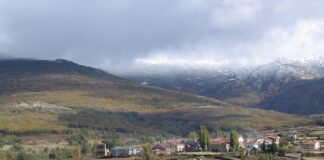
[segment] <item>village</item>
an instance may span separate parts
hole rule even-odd
[[[274,131],[273,133],[269,132],[260,133],[254,132],[239,133],[235,130],[233,130],[229,133],[224,133],[218,128],[214,134],[209,135],[206,126],[202,125],[199,132],[192,131],[186,138],[175,138],[152,142],[140,145],[120,146],[109,148],[104,142],[96,146],[96,158],[101,159],[109,158],[132,159],[191,159],[189,158],[198,159],[309,159],[320,159],[324,157],[323,143],[322,137],[311,136],[307,136],[297,132],[282,132]]]

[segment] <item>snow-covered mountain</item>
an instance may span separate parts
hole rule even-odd
[[[121,76],[145,84],[149,84],[169,89],[190,92],[205,96],[222,99],[244,106],[256,106],[274,95],[281,89],[294,82],[320,79],[324,77],[324,55],[316,55],[311,57],[300,59],[292,59],[282,58],[273,60],[260,65],[243,66],[226,64],[226,65],[201,64],[197,65],[183,64],[155,64],[145,63],[135,66],[134,69]]]
[[[174,63],[176,64],[168,63],[151,63],[146,61],[144,62],[136,63],[128,72],[121,74],[125,76],[136,77],[145,77],[160,76],[181,75],[185,74],[198,76],[205,77],[215,76],[219,74],[231,76],[235,75],[241,78],[245,78],[248,76],[256,76],[271,75],[275,74],[277,76],[287,76],[287,74],[292,74],[292,76],[301,78],[302,79],[310,79],[323,77],[324,73],[323,69],[324,67],[324,55],[314,55],[314,56],[301,59],[294,59],[280,58],[257,65],[253,64],[249,65],[243,65],[239,64],[235,61],[232,62],[228,60],[212,63]]]

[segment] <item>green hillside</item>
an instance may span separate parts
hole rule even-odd
[[[219,125],[224,129],[228,129],[234,127],[242,129],[246,129],[255,128],[259,129],[280,127],[287,125],[294,125],[309,122],[306,118],[276,112],[253,109],[248,109],[236,107],[218,100],[201,97],[192,94],[176,92],[150,86],[136,84],[109,74],[101,70],[79,65],[65,60],[48,61],[38,60],[1,60],[0,63],[0,131],[6,133],[16,133],[23,134],[27,133],[60,132],[81,128],[89,128],[97,130],[104,130],[136,135],[152,135],[159,134],[184,135],[193,129],[198,128],[200,124],[205,123],[212,129]]]

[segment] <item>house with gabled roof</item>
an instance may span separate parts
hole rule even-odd
[[[228,140],[224,137],[218,137],[220,138],[213,139],[210,141],[209,150],[215,152],[228,152],[230,149],[230,145],[229,140]]]
[[[306,141],[302,143],[302,147],[305,149],[314,150],[319,150],[320,148],[320,142],[317,140],[310,140]]]
[[[265,142],[267,143],[265,144],[270,144],[274,143],[278,145],[280,144],[280,137],[276,135],[266,135],[263,137]]]
[[[172,141],[167,141],[162,143],[158,142],[155,143],[151,148],[152,153],[155,154],[163,154],[167,155],[177,152],[183,152],[185,147],[186,146],[182,143],[176,140],[170,140]]]
[[[166,147],[158,142],[154,144],[151,148],[151,152],[156,155],[163,154],[165,154],[163,155],[167,154],[167,152]]]

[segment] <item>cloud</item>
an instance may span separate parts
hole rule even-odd
[[[181,66],[191,64],[196,66],[199,65],[206,65],[208,68],[211,65],[219,67],[232,65],[235,64],[241,67],[244,66],[258,65],[266,63],[275,58],[284,57],[293,59],[304,58],[318,54],[323,54],[324,48],[324,19],[314,19],[312,20],[301,20],[296,23],[286,27],[274,27],[264,32],[259,41],[257,42],[244,42],[233,44],[227,48],[222,46],[216,41],[212,39],[208,41],[203,41],[202,43],[194,45],[186,45],[176,50],[168,50],[153,52],[151,57],[137,59],[136,65],[150,64],[161,65],[168,65],[177,64]],[[232,57],[227,56],[229,53]],[[226,52],[227,54],[221,54]]]
[[[276,27],[267,32],[263,38],[255,46],[251,45],[250,47],[252,51],[256,55],[261,53],[268,58],[277,57],[297,58],[301,58],[309,56],[316,54],[323,53],[324,51],[324,19],[314,19],[312,20],[300,20],[295,24],[291,26],[287,27]]]
[[[239,0],[235,1],[229,0],[224,0],[212,10],[211,20],[214,25],[218,27],[240,27],[241,25],[245,25],[253,20],[261,9],[261,5],[259,1],[257,0]]]
[[[0,54],[3,54],[6,50],[6,44],[9,42],[8,37],[5,31],[4,32],[4,27],[6,24],[4,20],[3,20],[5,17],[3,10],[4,12],[5,1],[1,0],[0,1]]]
[[[0,0],[0,52],[12,56],[45,59],[66,58],[82,64],[103,68],[110,71],[119,72],[130,69],[133,65],[146,62],[182,63],[195,64],[223,64],[233,60],[243,64],[252,59],[257,64],[266,59],[281,57],[297,58],[322,52],[323,32],[324,5],[321,0],[304,1],[300,0],[275,0],[271,1],[263,0],[177,0],[129,0],[117,1],[95,0],[91,1],[85,0],[74,1],[56,0]]]
[[[179,9],[184,13],[189,14],[193,14],[202,13],[206,11],[207,9],[208,11],[209,5],[210,5],[208,0],[188,0],[184,1],[181,1],[179,4]]]

